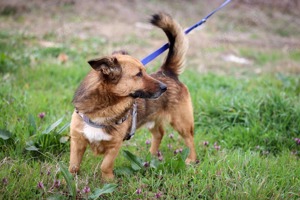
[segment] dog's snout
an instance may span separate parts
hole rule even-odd
[[[160,83],[160,88],[163,92],[167,90],[167,85],[166,85],[162,83]]]

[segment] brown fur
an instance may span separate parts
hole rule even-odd
[[[155,25],[163,29],[169,39],[170,47],[168,55],[160,70],[154,74],[148,75],[140,61],[128,55],[124,52],[116,52],[112,55],[99,59],[88,61],[93,69],[89,73],[76,91],[73,102],[77,111],[87,116],[93,121],[99,121],[107,126],[102,130],[110,136],[111,140],[94,141],[90,142],[84,135],[84,123],[81,117],[75,111],[72,116],[70,135],[71,139],[70,164],[69,169],[72,173],[78,172],[82,158],[88,144],[89,144],[95,154],[103,154],[104,158],[101,166],[102,176],[105,180],[113,178],[113,165],[123,141],[131,126],[132,119],[130,114],[128,119],[120,124],[114,123],[131,112],[133,103],[136,100],[138,108],[137,121],[138,128],[148,122],[154,122],[155,125],[150,130],[152,134],[152,142],[150,150],[151,154],[156,154],[164,134],[163,126],[168,122],[182,136],[187,146],[191,151],[185,163],[189,163],[196,160],[196,155],[193,138],[194,136],[194,124],[193,111],[189,92],[186,86],[178,80],[178,75],[182,72],[184,59],[187,48],[187,42],[181,27],[167,14],[161,13],[153,16],[151,22]]]

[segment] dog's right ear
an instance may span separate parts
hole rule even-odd
[[[117,83],[121,77],[122,69],[116,57],[104,57],[104,58],[91,60],[89,61],[88,62],[93,69],[100,72],[102,75],[105,81],[113,83]]]

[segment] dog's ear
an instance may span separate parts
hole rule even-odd
[[[121,77],[122,71],[122,69],[116,57],[104,57],[104,58],[91,60],[89,61],[88,62],[93,69],[100,72],[105,81],[113,83],[117,83]]]

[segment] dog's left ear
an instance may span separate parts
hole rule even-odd
[[[100,72],[105,81],[113,83],[117,83],[121,77],[122,69],[117,59],[117,58],[113,57],[105,57],[100,59],[96,59],[88,61],[88,62],[93,69]]]

